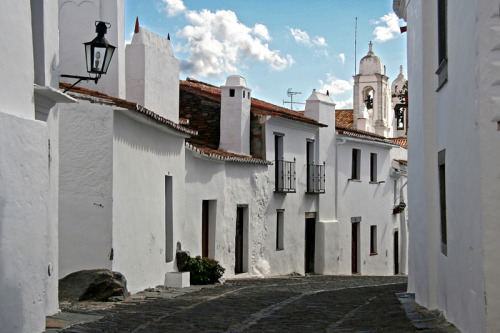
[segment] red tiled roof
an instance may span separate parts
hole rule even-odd
[[[67,93],[80,100],[86,100],[92,103],[96,103],[115,106],[127,109],[143,115],[149,118],[153,121],[160,124],[180,132],[192,135],[197,135],[197,131],[192,130],[184,127],[155,113],[154,112],[135,103],[123,99],[117,98],[98,92],[75,86],[69,91]],[[70,87],[70,84],[60,82],[59,86],[63,89]]]
[[[405,137],[401,137],[399,138],[393,138],[389,139],[391,140],[402,147],[403,148],[408,149],[407,138]]]
[[[269,161],[265,160],[251,157],[252,156],[241,155],[219,150],[209,148],[205,146],[194,145],[190,143],[186,143],[186,148],[203,156],[214,159],[225,161],[234,162],[238,162],[256,164],[268,165],[273,164]]]
[[[377,135],[377,134],[361,130],[355,129],[351,127],[336,126],[336,128],[337,134],[349,136],[358,138],[371,141],[379,142],[391,145],[395,145],[395,143],[389,139],[388,139],[383,136]]]
[[[327,127],[328,125],[320,123],[313,119],[305,116],[302,112],[295,111],[266,102],[252,97],[251,102],[251,111],[255,114],[257,114],[275,117],[280,117],[302,122],[311,124],[322,127]],[[220,88],[206,83],[189,78],[185,81],[181,80],[180,83],[181,89],[185,89],[192,92],[196,92],[208,98],[220,103],[221,97],[221,92]]]
[[[335,113],[336,117],[336,125],[344,127],[352,127],[353,125],[353,109],[339,109],[338,111],[337,109]]]

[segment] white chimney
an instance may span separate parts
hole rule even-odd
[[[166,118],[175,122],[179,121],[179,60],[174,57],[170,40],[153,33],[142,27],[140,27],[137,19],[135,31],[131,43],[126,46],[126,96],[127,100],[137,103]]]
[[[247,88],[246,81],[243,77],[236,75],[228,76],[225,86],[221,86],[221,101],[220,142],[220,149],[230,152],[246,155],[250,155],[250,127],[251,89]]]

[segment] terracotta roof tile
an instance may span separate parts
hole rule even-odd
[[[389,139],[388,139],[383,136],[377,135],[377,134],[361,130],[355,129],[351,127],[336,126],[336,128],[337,134],[349,136],[358,138],[366,140],[384,143],[392,145],[395,145],[395,143]]]
[[[154,112],[135,103],[123,99],[117,98],[95,91],[90,90],[80,87],[73,87],[70,91],[66,92],[75,98],[81,100],[86,100],[92,103],[96,103],[115,106],[127,109],[143,115],[149,118],[153,121],[170,128],[183,133],[193,135],[197,135],[197,131],[192,130],[184,127],[155,113]],[[60,82],[60,88],[64,89],[70,87],[70,84]]]
[[[336,125],[349,128],[353,126],[353,109],[338,109],[340,110],[336,110]]]
[[[399,145],[403,148],[408,149],[407,137],[400,137],[398,138],[393,138],[389,139],[391,140]]]
[[[302,112],[295,111],[269,103],[252,97],[251,102],[251,111],[255,114],[264,115],[274,117],[280,117],[311,124],[322,127],[326,127],[329,125],[320,123],[313,119],[305,116]],[[180,80],[180,88],[193,92],[197,92],[208,98],[220,103],[221,97],[221,92],[220,88],[206,83],[189,78],[186,81]]]
[[[269,161],[265,160],[251,157],[252,156],[241,155],[219,150],[214,149],[204,146],[196,145],[189,143],[185,143],[186,148],[205,157],[223,161],[235,162],[257,164],[268,165],[273,164]]]

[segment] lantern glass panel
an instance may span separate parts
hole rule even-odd
[[[92,72],[99,73],[101,73],[103,68],[105,54],[106,52],[106,48],[104,47],[95,47],[93,48],[92,59]]]
[[[92,63],[91,50],[92,48],[90,43],[85,43],[85,55],[86,59],[87,71],[88,72],[90,73],[92,70]]]
[[[108,45],[104,61],[104,64],[102,69],[102,73],[105,74],[107,71],[111,61],[115,48],[114,46]]]

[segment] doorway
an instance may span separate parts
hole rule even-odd
[[[359,222],[355,222],[357,223],[352,223],[352,230],[351,237],[352,241],[351,252],[351,260],[352,274],[358,274],[359,272],[359,264],[358,266],[359,258]]]
[[[202,205],[202,257],[208,257],[209,255],[209,201],[207,200],[203,200]]]
[[[400,273],[399,268],[399,233],[400,232],[396,231],[394,233],[394,274],[397,275]]]
[[[314,269],[315,247],[315,231],[316,217],[312,218],[306,218],[305,223],[305,273],[314,273]]]

